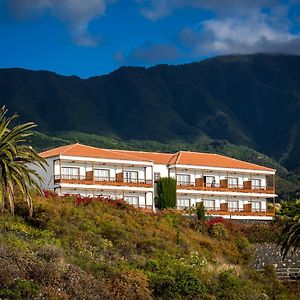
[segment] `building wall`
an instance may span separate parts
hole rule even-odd
[[[228,178],[226,177],[238,178],[238,185],[242,186],[244,181],[248,181],[252,179],[260,179],[261,181],[261,186],[266,186],[266,175],[260,174],[251,174],[244,172],[236,173],[238,172],[228,172],[203,170],[183,169],[177,168],[175,171],[175,168],[171,168],[169,172],[171,177],[176,178],[176,174],[181,174],[190,175],[190,180],[193,184],[197,178],[201,178],[204,176],[214,176],[216,185],[219,185],[221,180]]]
[[[171,177],[176,178],[176,174],[185,174],[190,175],[190,180],[193,184],[196,179],[205,176],[214,176],[216,185],[220,185],[220,180],[230,177],[238,178],[238,185],[242,186],[244,181],[248,181],[251,179],[261,179],[261,186],[266,186],[266,174],[256,174],[253,170],[247,171],[239,171],[229,170],[231,172],[215,170],[202,170],[193,166],[184,168],[179,166],[169,168],[169,166],[160,164],[152,164],[148,162],[137,162],[131,161],[119,162],[112,160],[104,160],[80,157],[69,157],[67,162],[66,157],[60,162],[57,157],[47,159],[48,165],[45,171],[40,168],[33,166],[45,180],[41,185],[44,189],[55,189],[58,193],[65,194],[80,194],[84,196],[96,196],[100,195],[114,199],[120,199],[134,196],[138,197],[139,204],[143,207],[153,207],[153,201],[155,194],[154,185],[152,188],[128,186],[124,182],[124,186],[88,184],[66,184],[58,183],[54,184],[55,175],[60,175],[60,167],[78,167],[80,171],[79,175],[85,177],[87,172],[96,169],[108,169],[110,172],[109,176],[115,178],[117,173],[124,171],[138,171],[138,179],[154,179],[154,173],[160,173],[160,177]],[[183,185],[177,192],[177,200],[188,200],[190,207],[196,208],[198,202],[207,200],[209,201],[214,200],[214,209],[219,210],[221,204],[233,201],[238,202],[238,209],[243,210],[244,204],[252,203],[257,201],[261,203],[261,209],[266,210],[267,206],[266,201],[266,197],[275,196],[262,193],[259,197],[255,197],[255,189],[253,193],[239,193],[236,191],[223,191],[221,195],[214,191],[186,190]]]

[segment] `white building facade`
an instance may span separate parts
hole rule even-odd
[[[207,215],[236,219],[251,219],[270,220],[274,215],[274,210],[268,208],[268,202],[274,202],[275,196],[275,170],[246,162],[215,154],[181,151],[176,154],[102,149],[96,148],[79,144],[75,144],[67,146],[59,147],[39,154],[49,163],[46,170],[37,170],[45,181],[41,184],[44,189],[53,190],[59,195],[70,194],[79,194],[85,196],[102,196],[114,199],[123,199],[130,204],[141,208],[155,210],[155,201],[156,181],[161,177],[174,177],[177,181],[177,209],[189,209],[196,208],[198,204],[203,201]]]

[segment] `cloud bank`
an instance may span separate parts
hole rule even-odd
[[[88,30],[89,23],[94,19],[104,15],[107,6],[115,2],[117,0],[7,0],[7,4],[11,12],[19,19],[24,19],[34,17],[39,17],[45,14],[49,14],[57,18],[61,21],[67,24],[74,43],[81,46],[92,47],[96,46],[100,42],[100,37],[95,37],[90,34]]]
[[[200,22],[192,27],[183,28],[178,34],[178,39],[172,43],[185,49],[181,51],[181,58],[189,57],[196,59],[202,56],[210,55],[233,54],[245,54],[261,52],[272,53],[277,53],[300,54],[300,32],[292,29],[295,22],[299,25],[300,15],[291,16],[290,11],[291,6],[298,5],[300,10],[300,1],[296,0],[285,1],[273,0],[206,0],[150,0],[148,1],[138,0],[141,10],[141,14],[146,18],[157,23],[160,19],[171,15],[174,10],[185,8],[189,8],[212,12],[214,16]]]

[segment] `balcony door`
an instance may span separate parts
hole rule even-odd
[[[109,181],[110,177],[110,170],[108,169],[95,169],[94,172],[94,177],[96,181]]]
[[[230,177],[228,179],[228,187],[231,188],[238,188],[238,178]]]
[[[228,210],[231,212],[235,212],[239,211],[239,202],[237,201],[228,201]]]
[[[125,171],[124,174],[124,182],[135,183],[139,182],[138,181],[138,172],[136,171]]]
[[[206,210],[215,210],[215,200],[211,200],[205,199],[202,201],[204,202],[204,206]]]
[[[79,168],[77,167],[62,167],[61,170],[62,179],[70,180],[79,179]]]
[[[253,212],[261,212],[261,202],[257,201],[253,201],[251,204],[252,213]]]
[[[179,199],[181,198],[177,199],[177,208],[180,209],[186,209],[190,208],[190,199]]]
[[[177,185],[190,185],[191,181],[190,183],[190,175],[186,174],[177,174]]]
[[[204,176],[204,179],[205,187],[215,187],[216,185],[215,177],[213,176]]]
[[[259,179],[252,179],[251,183],[252,189],[261,189],[261,180]]]
[[[139,204],[139,197],[137,196],[125,196],[124,199],[128,204],[132,205],[137,207]]]

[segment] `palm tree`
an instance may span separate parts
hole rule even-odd
[[[300,200],[297,200],[293,202],[286,202],[282,204],[281,216],[279,216],[279,223],[282,228],[282,230],[279,242],[281,246],[283,257],[287,255],[289,251],[295,251],[300,248]]]
[[[41,189],[38,184],[38,181],[42,181],[42,179],[35,170],[30,168],[29,164],[44,168],[45,160],[38,155],[38,153],[28,145],[24,144],[32,134],[31,130],[36,126],[32,121],[21,125],[11,126],[13,121],[18,117],[17,113],[10,117],[6,118],[7,109],[4,106],[0,108],[0,201],[2,207],[1,210],[3,211],[7,202],[9,202],[11,213],[14,214],[15,193],[19,192],[28,205],[29,215],[31,218],[33,211],[33,207],[32,203],[31,192],[35,192],[42,193]]]

